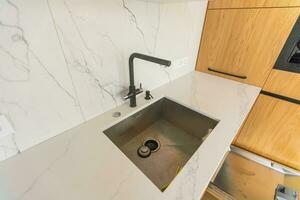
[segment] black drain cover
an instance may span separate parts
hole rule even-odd
[[[144,142],[145,147],[146,146],[153,152],[158,150],[160,146],[158,141],[154,140],[155,139],[151,139]]]

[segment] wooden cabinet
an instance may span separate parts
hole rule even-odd
[[[200,199],[203,200],[221,200],[221,199],[215,196],[216,195],[209,193],[211,192],[206,191],[202,198]]]
[[[260,95],[251,112],[235,141],[234,145],[250,151],[275,161],[291,167],[300,170],[300,105],[292,103],[265,95]]]
[[[207,190],[201,199],[202,200],[224,200],[224,198],[217,196],[214,194],[208,191]]]
[[[242,82],[251,84],[262,87],[268,76],[300,12],[300,8],[273,8],[271,9],[235,9],[213,10],[208,10],[206,18],[205,26],[202,37],[202,41],[200,46],[196,70],[213,74]],[[220,71],[217,73],[212,71]],[[232,76],[225,74],[232,74]]]
[[[295,73],[279,70],[272,70],[272,71],[263,89],[266,91],[277,94],[281,95],[300,100],[300,75],[299,73]]]
[[[212,184],[209,184],[205,193],[202,197],[201,200],[233,200],[233,198],[228,194],[223,191]]]
[[[237,8],[264,7],[285,7],[300,6],[300,0],[210,0],[209,3],[209,9],[229,8]]]

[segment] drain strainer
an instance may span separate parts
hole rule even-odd
[[[151,155],[151,151],[150,148],[144,145],[143,145],[139,147],[137,151],[138,155],[143,158],[146,158],[150,156]]]
[[[159,150],[160,146],[160,142],[158,140],[154,139],[149,139],[144,142],[144,146],[146,146],[152,151],[150,152],[155,152]]]

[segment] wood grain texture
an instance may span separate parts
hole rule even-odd
[[[275,8],[273,9],[246,9],[208,10],[197,63],[196,70],[213,74],[223,77],[262,87],[272,68],[300,12],[300,8]],[[247,79],[241,79],[208,71],[208,67],[221,71],[243,76],[247,76]]]
[[[264,95],[260,95],[252,111],[234,143],[237,146],[263,156],[277,162],[291,167],[300,170],[300,105],[291,103]]]
[[[202,200],[233,200],[233,197],[232,197],[228,194],[223,191],[215,186],[211,184],[209,184],[205,193],[201,199]]]
[[[221,200],[221,199],[215,196],[215,195],[208,191],[207,190],[201,199],[202,200]]]
[[[246,8],[265,7],[285,7],[296,6],[300,6],[300,0],[210,0],[209,2],[208,9],[228,8]]]
[[[298,73],[293,73],[285,71],[279,70],[272,70],[270,75],[263,89],[269,92],[271,92],[277,94],[300,100],[300,74]]]

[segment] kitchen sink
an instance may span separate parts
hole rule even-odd
[[[177,103],[167,98],[162,98],[106,130],[104,132],[117,147],[144,173],[161,191],[165,190],[195,152],[215,127],[218,123],[218,121]]]

